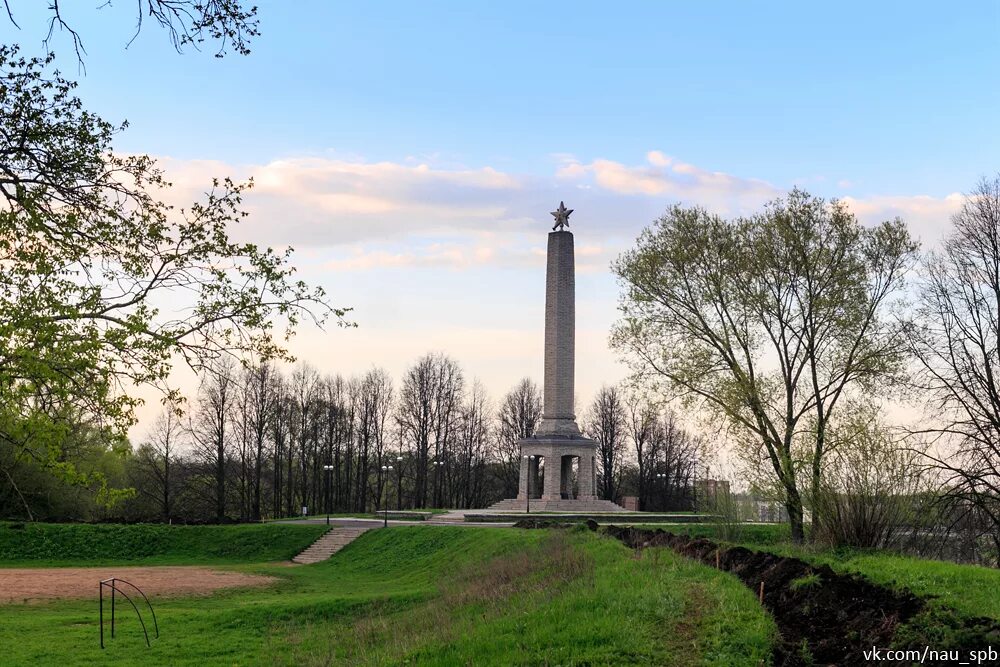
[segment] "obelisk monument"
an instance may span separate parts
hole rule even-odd
[[[573,234],[568,229],[571,211],[561,201],[559,208],[552,212],[556,222],[548,236],[547,253],[545,307],[543,412],[541,421],[533,435],[520,441],[521,462],[518,496],[516,500],[505,500],[493,507],[499,509],[577,511],[623,511],[619,505],[596,498],[596,443],[583,435],[576,421],[574,405],[575,353],[575,266]]]
[[[561,201],[560,206],[553,214],[557,221],[552,231],[548,236],[545,307],[543,411],[542,420],[535,433],[536,437],[549,436],[573,438],[583,437],[575,420],[574,407],[575,354],[575,263],[573,234],[565,229],[571,209],[567,209]]]

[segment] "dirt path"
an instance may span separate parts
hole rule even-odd
[[[243,586],[263,586],[278,580],[273,577],[192,566],[138,566],[134,567],[0,569],[0,604],[37,602],[55,599],[97,597],[99,581],[114,577],[125,579],[142,589],[149,596],[207,594],[218,589]]]

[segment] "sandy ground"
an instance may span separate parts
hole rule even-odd
[[[32,602],[64,598],[75,598],[98,597],[99,581],[115,577],[123,579],[139,587],[149,597],[168,595],[189,595],[206,594],[218,589],[241,586],[264,586],[277,580],[272,577],[193,566],[158,566],[138,567],[0,569],[0,604]],[[127,586],[120,587],[131,594],[132,590]],[[105,595],[110,594],[109,590],[105,588]]]

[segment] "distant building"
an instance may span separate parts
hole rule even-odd
[[[706,479],[698,479],[695,484],[695,488],[696,494],[700,497],[716,496],[717,494],[728,495],[730,492],[730,482],[726,480]]]

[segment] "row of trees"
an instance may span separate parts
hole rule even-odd
[[[517,494],[520,453],[517,441],[532,434],[542,416],[541,394],[533,381],[525,377],[494,405],[479,382],[468,382],[458,362],[443,354],[427,354],[408,369],[398,386],[385,370],[375,368],[358,377],[324,376],[306,363],[284,372],[273,362],[244,366],[231,362],[214,364],[204,375],[197,394],[179,406],[163,411],[142,441],[133,449],[122,441],[110,450],[94,439],[91,459],[77,459],[75,465],[85,471],[100,463],[109,489],[119,488],[117,497],[106,499],[104,510],[80,500],[79,485],[54,486],[32,465],[15,466],[21,497],[0,493],[0,512],[17,517],[27,510],[38,516],[66,518],[119,517],[150,520],[249,520],[298,515],[304,505],[312,512],[364,512],[379,508],[480,507]],[[599,444],[598,479],[603,498],[637,495],[647,508],[689,508],[701,442],[681,427],[675,413],[661,410],[642,396],[613,387],[603,387],[585,414],[582,426]]]

